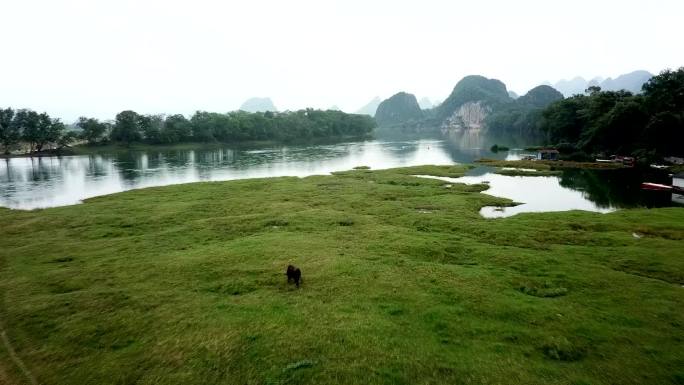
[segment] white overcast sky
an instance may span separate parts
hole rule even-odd
[[[351,113],[376,96],[384,98],[402,90],[433,99],[444,99],[459,79],[473,73],[504,80],[510,90],[521,93],[543,82],[575,77],[616,76],[639,68],[655,72],[684,65],[684,1],[518,0],[422,1],[321,0],[309,1],[111,0],[0,0],[0,107],[29,108],[50,113],[69,122],[82,115],[108,119],[125,108],[144,113],[191,113],[198,109],[223,112],[237,109],[247,97],[270,96],[280,110],[308,107],[325,108],[335,105]]]

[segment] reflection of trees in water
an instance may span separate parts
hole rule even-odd
[[[140,170],[138,168],[139,162],[140,152],[127,151],[123,152],[116,153],[115,159],[116,165],[122,178],[127,181],[132,181],[136,179],[140,174]]]
[[[29,180],[34,181],[45,181],[49,180],[58,175],[60,175],[58,171],[61,165],[60,159],[51,157],[44,159],[43,157],[29,158],[30,166],[28,171],[29,175]]]
[[[11,182],[14,180],[13,172],[13,168],[11,167],[9,158],[5,158],[3,162],[3,164],[4,172],[0,173],[0,183]]]
[[[95,178],[103,177],[108,175],[111,171],[111,159],[106,159],[99,155],[89,155],[87,161],[87,174]]]
[[[217,166],[232,163],[235,158],[235,150],[231,149],[213,149],[215,150],[198,151],[198,160],[200,164],[210,166]]]
[[[560,181],[561,186],[584,192],[585,197],[593,202],[598,206],[603,208],[614,207],[660,207],[672,205],[669,192],[644,191],[639,187],[644,180],[659,183],[669,183],[667,174],[636,169],[602,170],[572,169],[563,171]]]

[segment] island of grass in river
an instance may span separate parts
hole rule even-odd
[[[411,175],[461,176],[466,168],[460,166],[430,166],[377,171],[355,170],[324,176],[271,178],[189,184],[143,189],[89,199],[82,205],[27,211],[0,210],[0,279],[2,328],[16,355],[39,384],[191,384],[470,384],[674,384],[684,380],[684,258],[684,209],[676,208],[622,210],[608,214],[581,212],[523,214],[487,221],[477,213],[482,206],[503,205],[511,202],[480,193],[487,185],[452,184]],[[8,383],[29,383],[4,345],[0,349],[0,373]],[[300,289],[286,283],[284,269],[290,263],[302,268],[304,283]]]

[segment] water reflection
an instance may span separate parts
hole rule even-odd
[[[479,167],[460,178],[435,178],[453,183],[479,184],[484,183],[490,185],[485,194],[511,199],[520,205],[509,207],[483,207],[480,212],[484,217],[491,218],[506,217],[525,212],[546,212],[576,210],[581,210],[604,213],[611,212],[621,208],[650,207],[663,207],[675,205],[670,192],[641,190],[640,185],[643,179],[668,184],[672,181],[666,173],[656,171],[628,169],[614,170],[564,170],[561,176],[536,177],[496,175],[490,167]]]
[[[559,177],[528,177],[499,175],[491,172],[487,172],[481,175],[466,176],[462,178],[455,179],[451,178],[452,182],[472,184],[487,182],[490,187],[484,193],[500,197],[504,197],[521,204],[510,207],[483,207],[480,212],[484,217],[492,218],[510,216],[524,212],[545,212],[575,210],[591,211],[604,213],[613,211],[618,207],[599,205],[589,199],[584,192],[562,186]]]
[[[649,191],[641,189],[641,183],[645,181],[670,185],[673,179],[664,171],[649,169],[640,170],[624,169],[606,171],[579,169],[577,170],[565,170],[560,178],[560,185],[566,188],[582,191],[585,197],[593,202],[599,207],[609,208],[614,207],[663,207],[672,205],[672,194],[667,191]]]
[[[103,155],[0,159],[0,206],[22,209],[29,209],[74,204],[88,198],[137,188],[194,182],[282,176],[305,176],[349,169],[362,165],[377,169],[427,164],[470,163],[482,157],[516,160],[523,155],[521,150],[495,154],[486,149],[465,147],[463,142],[472,144],[473,138],[450,138],[443,140],[380,140],[320,145],[244,149],[226,148],[198,148],[183,150],[124,151]],[[539,211],[558,211],[575,209],[606,212],[623,207],[655,207],[672,205],[670,193],[644,192],[638,187],[643,180],[670,184],[666,174],[644,175],[633,170],[604,171],[580,170],[567,170],[559,177],[517,177],[494,174],[492,168],[476,167],[466,177],[450,181],[460,183],[478,183],[488,181],[491,188],[484,193],[508,198],[525,204],[502,209],[484,208],[482,214],[489,217],[510,216],[520,212]]]
[[[199,148],[187,150],[152,151],[125,151],[102,155],[4,159],[0,164],[0,206],[22,209],[29,209],[74,204],[86,198],[138,188],[202,181],[210,181],[281,176],[305,176],[349,169],[363,164],[376,169],[426,164],[451,164],[455,162],[451,149],[442,141],[434,140],[381,141],[377,140],[326,145],[288,146],[242,150],[230,148]],[[473,156],[467,156],[464,161],[472,161]]]

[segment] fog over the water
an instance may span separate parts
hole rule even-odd
[[[614,76],[642,68],[656,74],[663,69],[684,66],[684,50],[680,49],[684,29],[682,0],[642,1],[536,1],[532,0],[512,1],[373,1],[349,0],[281,1],[57,0],[3,0],[1,6],[0,107],[31,108],[70,121],[81,115],[109,119],[124,108],[144,113],[191,113],[198,109],[223,112],[237,109],[248,97],[270,97],[279,109],[326,108],[335,105],[348,112],[355,111],[376,96],[385,98],[401,90],[434,100],[443,100],[458,80],[468,74],[479,74],[504,81],[518,95],[543,82],[575,77]]]

